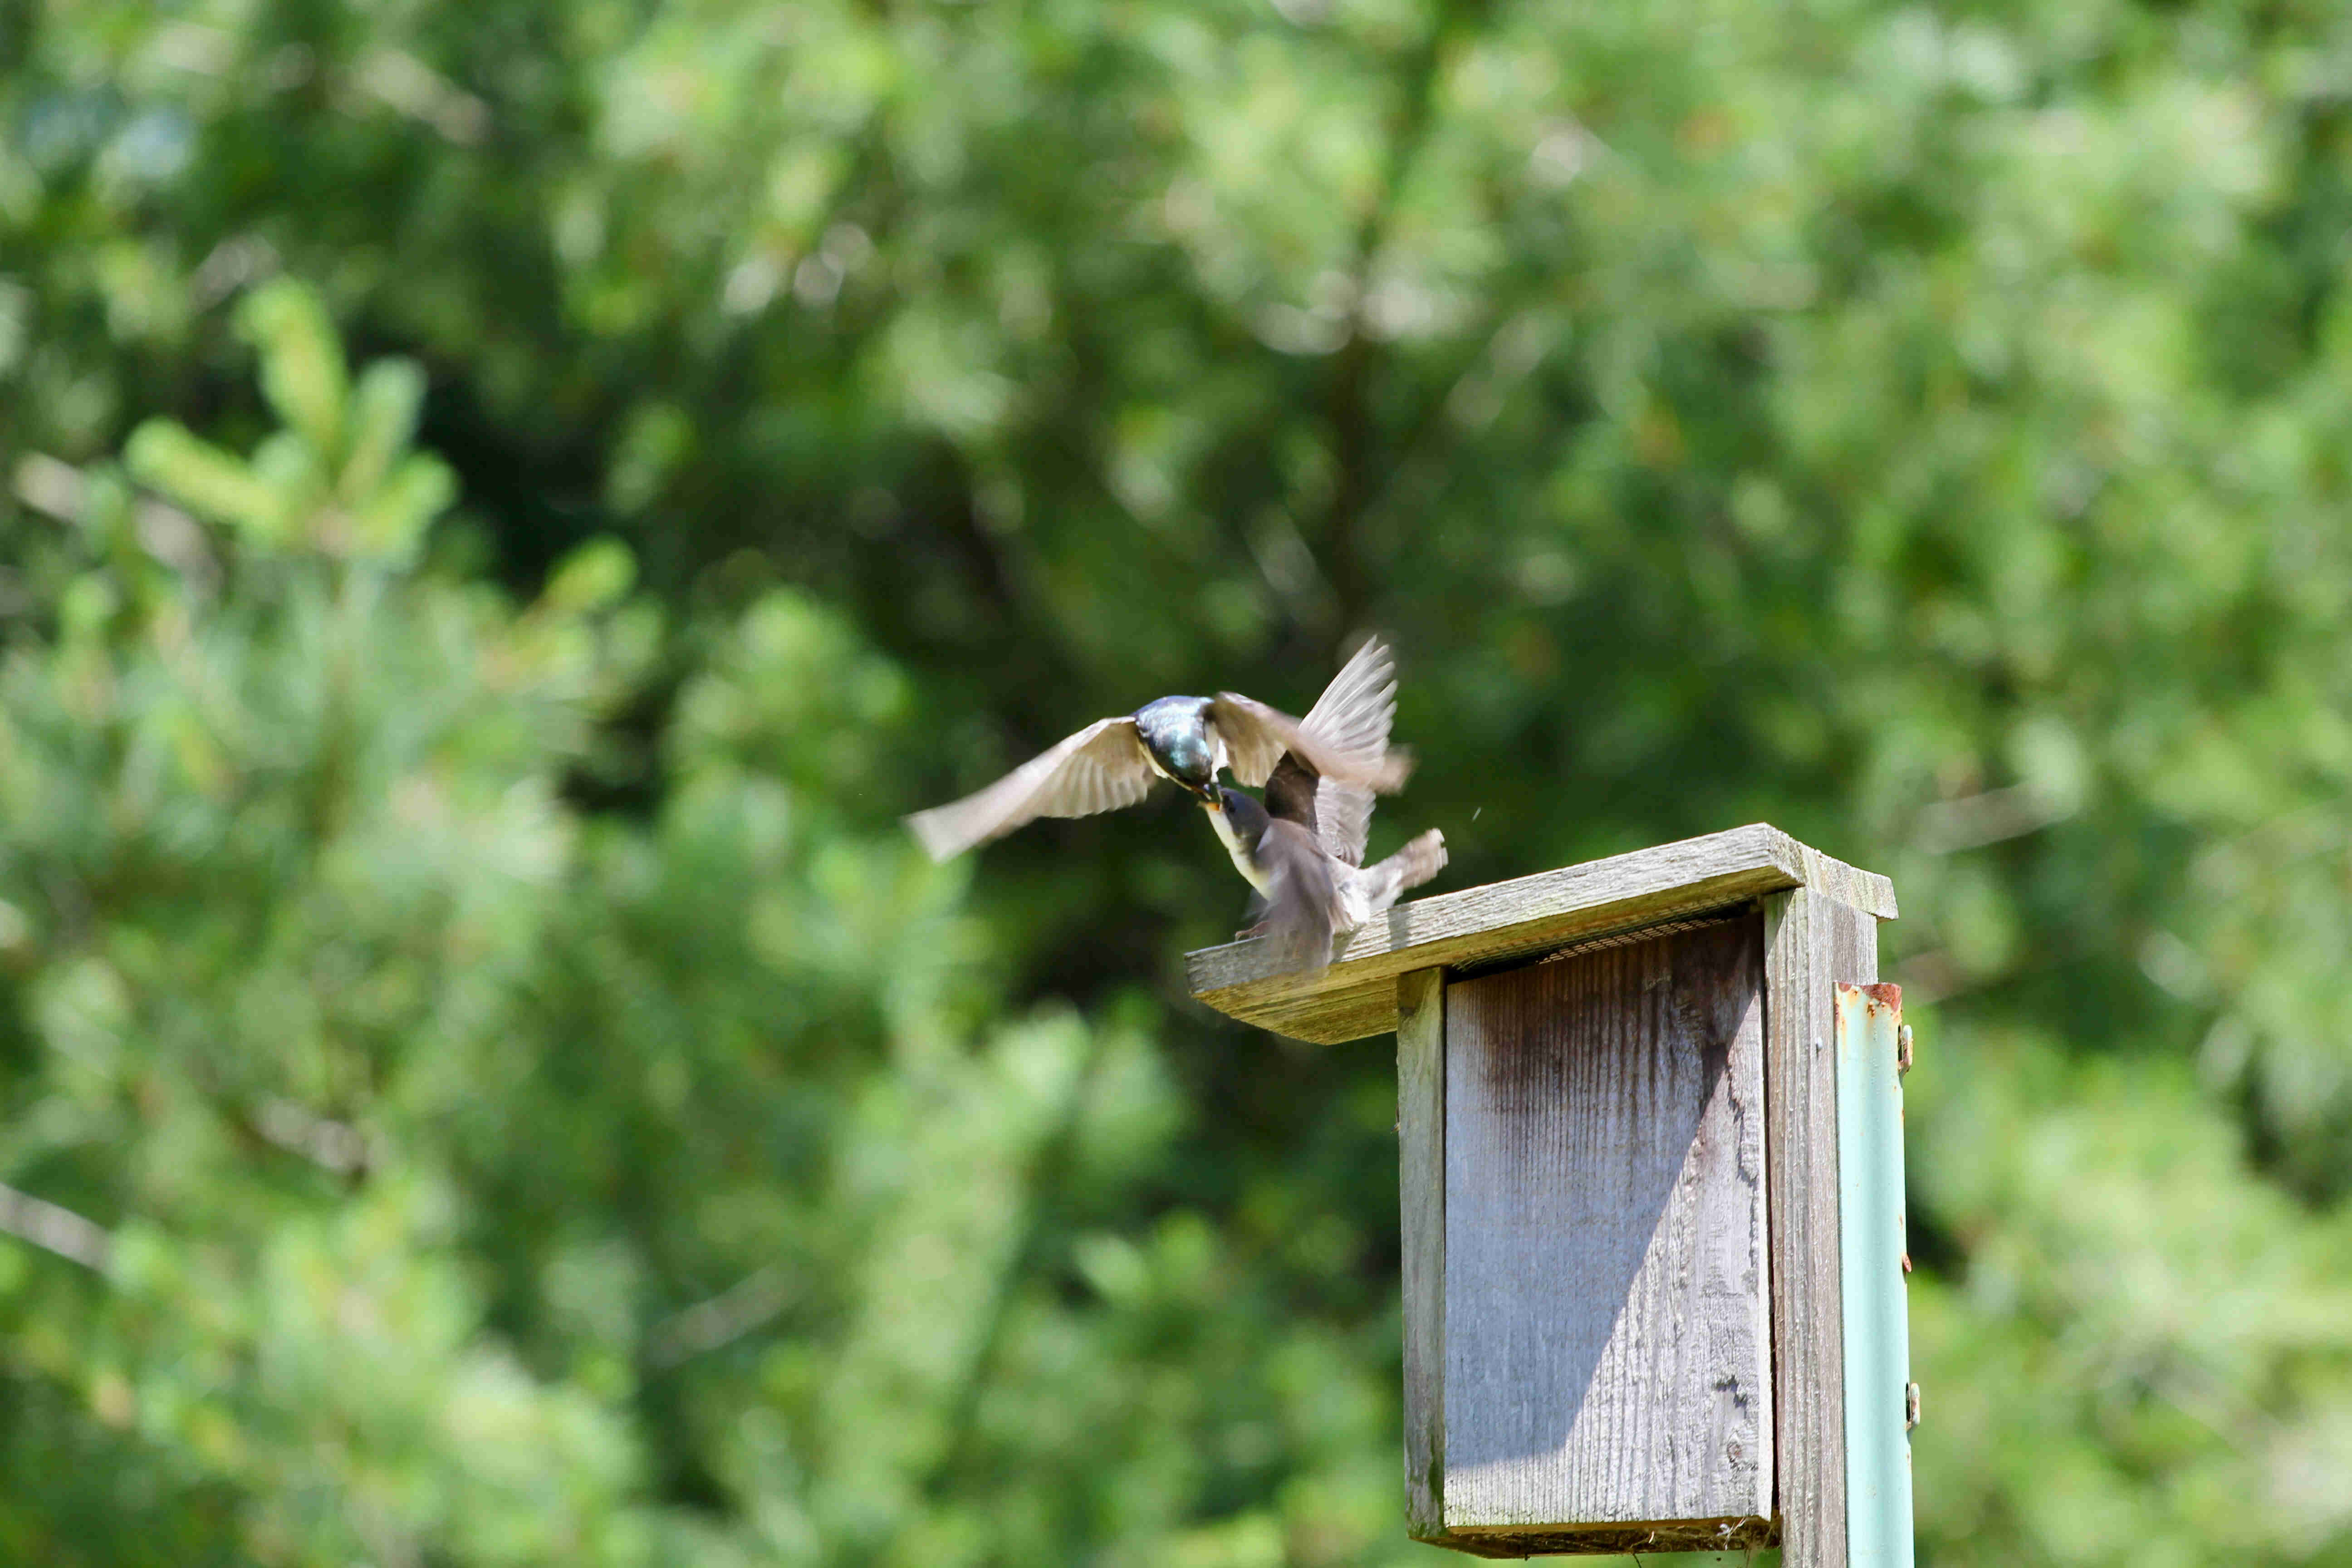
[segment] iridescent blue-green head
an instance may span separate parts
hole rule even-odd
[[[1215,748],[1207,725],[1209,700],[1203,698],[1171,696],[1149,703],[1133,714],[1138,731],[1157,770],[1204,802],[1216,802]]]

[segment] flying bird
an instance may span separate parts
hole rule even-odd
[[[1162,697],[1127,715],[1103,719],[1078,731],[1004,777],[963,799],[908,816],[907,825],[935,860],[942,861],[1041,816],[1080,817],[1136,804],[1147,795],[1155,778],[1170,779],[1207,805],[1218,802],[1221,769],[1252,788],[1265,785],[1286,753],[1300,759],[1320,776],[1364,792],[1393,792],[1410,772],[1410,759],[1385,745],[1394,688],[1387,649],[1373,639],[1342,669],[1305,722],[1239,693]]]
[[[1370,869],[1361,866],[1374,801],[1370,791],[1321,772],[1296,752],[1286,752],[1267,779],[1263,803],[1237,790],[1220,787],[1217,802],[1202,804],[1236,868],[1256,893],[1264,918],[1235,936],[1273,938],[1286,968],[1320,969],[1329,963],[1333,943],[1387,910],[1402,894],[1432,879],[1448,862],[1443,834],[1431,828]],[[1359,747],[1385,750],[1393,712],[1393,688],[1383,656],[1378,698],[1367,700],[1366,689],[1349,685],[1353,661],[1301,723],[1309,734],[1342,729]]]

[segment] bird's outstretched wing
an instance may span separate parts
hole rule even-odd
[[[1410,770],[1410,752],[1388,750],[1395,707],[1393,665],[1389,649],[1376,637],[1369,638],[1325,690],[1301,723],[1309,737],[1329,736],[1334,742],[1360,750],[1376,748]],[[1374,803],[1372,791],[1333,776],[1318,780],[1314,826],[1328,850],[1346,866],[1361,866]]]
[[[1401,787],[1412,768],[1409,755],[1388,749],[1387,734],[1393,713],[1395,685],[1391,660],[1386,647],[1374,638],[1367,642],[1328,686],[1307,721],[1299,721],[1239,693],[1223,692],[1210,701],[1209,720],[1224,743],[1227,763],[1237,780],[1248,787],[1263,787],[1286,751],[1319,776],[1388,794]]]
[[[1294,822],[1316,836],[1328,855],[1349,867],[1360,867],[1375,803],[1372,791],[1319,776],[1299,761],[1296,752],[1286,752],[1265,786],[1265,804],[1271,817]]]
[[[1386,752],[1394,714],[1396,684],[1390,649],[1376,637],[1368,639],[1328,685],[1299,725],[1304,732],[1333,750],[1367,754]]]
[[[1327,688],[1298,727],[1303,736],[1325,748],[1389,757],[1402,768],[1410,768],[1409,753],[1389,752],[1388,742],[1393,718],[1395,684],[1389,650],[1376,638],[1368,640]],[[1298,823],[1316,834],[1330,855],[1350,867],[1361,865],[1374,800],[1372,790],[1332,777],[1322,777],[1295,752],[1286,749],[1265,784],[1265,804],[1272,816]]]
[[[1286,751],[1265,784],[1263,801],[1270,817],[1293,822],[1322,838],[1318,817],[1318,775],[1299,762],[1296,753]]]
[[[1132,805],[1145,798],[1155,775],[1131,715],[1102,720],[1072,735],[995,783],[962,799],[907,816],[906,823],[935,860],[940,862],[1040,816],[1079,817]]]
[[[1318,780],[1314,820],[1317,832],[1328,851],[1337,859],[1350,867],[1360,867],[1368,839],[1370,820],[1375,805],[1372,791],[1328,778]]]

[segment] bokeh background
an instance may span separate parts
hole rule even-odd
[[[1419,776],[1375,823],[1374,851],[1442,826],[1457,888],[1763,818],[1896,881],[1906,915],[1882,939],[1921,1041],[1909,1087],[1920,1546],[1931,1564],[2352,1563],[2352,9],[2318,0],[1580,5],[1418,0],[16,1],[0,7],[0,1560],[57,1565],[1402,1564],[1438,1561],[1402,1537],[1391,1049],[1300,1047],[1230,1025],[1185,998],[1180,954],[1231,933],[1243,891],[1213,839],[1173,796],[930,867],[895,820],[1160,692],[1235,688],[1300,711],[1360,631],[1394,637]]]

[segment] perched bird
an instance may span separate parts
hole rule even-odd
[[[1314,711],[1326,717],[1311,725],[1240,694],[1161,697],[1129,714],[1097,721],[989,786],[956,802],[909,816],[906,823],[935,860],[943,860],[1040,816],[1079,817],[1132,805],[1145,798],[1155,777],[1171,779],[1206,805],[1217,801],[1222,768],[1252,788],[1265,784],[1286,753],[1301,759],[1319,775],[1363,791],[1393,792],[1410,771],[1409,759],[1389,753],[1385,711],[1370,725],[1364,721],[1365,705],[1393,707],[1387,651],[1375,641],[1366,645],[1335,679]],[[1354,694],[1325,712],[1333,690]]]
[[[1347,936],[1389,909],[1402,893],[1431,880],[1448,861],[1442,832],[1432,828],[1371,868],[1360,866],[1374,803],[1370,791],[1319,771],[1295,751],[1286,752],[1268,777],[1264,803],[1236,790],[1220,787],[1216,802],[1202,804],[1236,868],[1255,891],[1264,917],[1236,937],[1269,936],[1276,942],[1286,967],[1318,969],[1329,963],[1334,939]],[[1308,734],[1342,732],[1359,748],[1387,750],[1394,689],[1384,651],[1370,643],[1331,685],[1300,726]],[[1370,668],[1358,672],[1371,653],[1379,658],[1376,680]]]
[[[1330,962],[1333,945],[1388,910],[1402,893],[1431,880],[1448,862],[1442,831],[1431,828],[1372,868],[1360,867],[1364,828],[1370,817],[1370,797],[1325,816],[1318,813],[1318,786],[1328,791],[1334,781],[1319,779],[1287,757],[1267,785],[1265,805],[1237,789],[1221,788],[1218,805],[1205,807],[1237,868],[1257,893],[1265,910],[1257,923],[1236,933],[1237,940],[1264,936],[1273,939],[1286,968],[1321,969]]]

